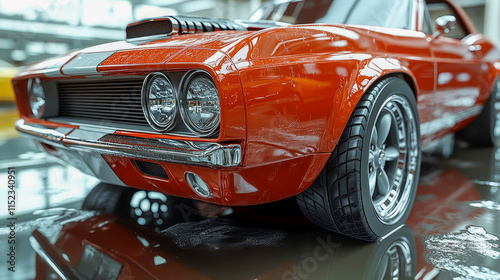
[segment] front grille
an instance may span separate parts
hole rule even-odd
[[[148,125],[143,113],[141,105],[141,93],[143,78],[134,78],[123,80],[112,80],[92,82],[67,82],[58,84],[59,100],[60,107],[59,114],[62,117],[72,117],[103,122],[115,122],[139,125]]]

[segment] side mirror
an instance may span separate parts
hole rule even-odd
[[[437,18],[435,22],[437,30],[433,35],[433,38],[436,38],[443,34],[448,34],[452,32],[456,27],[457,21],[455,17],[450,15],[447,15]]]

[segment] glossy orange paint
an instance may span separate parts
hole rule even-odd
[[[397,75],[405,79],[413,88],[417,98],[420,121],[430,131],[421,137],[424,146],[472,122],[473,116],[443,128],[432,125],[471,107],[484,105],[500,72],[500,53],[496,47],[477,31],[463,10],[453,1],[449,1],[471,34],[462,40],[438,37],[423,33],[423,0],[415,0],[414,14],[416,30],[407,30],[362,26],[315,24],[278,27],[252,32],[224,31],[173,36],[169,38],[140,44],[118,42],[95,47],[30,66],[15,79],[14,83],[21,117],[30,122],[39,122],[32,118],[28,105],[26,83],[28,78],[38,77],[43,81],[49,80],[85,78],[84,76],[71,76],[57,70],[79,54],[115,52],[96,67],[96,74],[105,76],[146,75],[152,71],[185,71],[191,69],[204,69],[213,77],[220,95],[222,112],[220,132],[217,139],[200,139],[190,136],[176,136],[149,132],[118,130],[115,134],[139,137],[240,144],[243,149],[243,160],[240,167],[224,170],[160,163],[171,176],[170,182],[139,174],[129,159],[104,156],[112,169],[126,185],[148,189],[155,188],[167,193],[228,205],[246,205],[263,203],[286,198],[300,193],[318,176],[329,155],[334,149],[354,108],[364,93],[380,79],[389,75]],[[185,183],[184,172],[197,170],[216,195],[211,199],[199,197]],[[470,46],[481,46],[481,52],[471,52]],[[54,120],[46,123],[52,126],[65,125]],[[238,187],[245,188],[244,192],[238,191]]]
[[[169,176],[169,180],[148,176],[140,172],[133,160],[127,158],[103,155],[103,157],[122,181],[128,186],[165,193],[171,195],[196,199],[200,198],[191,188],[186,181],[185,173],[189,171],[198,174],[207,184],[211,189],[213,194],[212,198],[206,198],[200,199],[212,203],[231,206],[242,206],[275,201],[292,196],[305,190],[314,180],[318,176],[317,172],[322,169],[331,154],[324,153],[271,163],[250,167],[242,167],[222,169],[218,169],[160,162],[153,162],[161,165]]]
[[[57,252],[64,252],[68,260],[68,264],[71,268],[75,269],[82,257],[86,244],[96,249],[105,255],[123,265],[117,279],[173,279],[178,277],[169,277],[173,275],[179,276],[180,275],[186,279],[208,279],[202,274],[178,262],[174,256],[165,253],[159,246],[161,240],[149,237],[146,233],[141,233],[129,229],[121,224],[120,220],[115,217],[107,215],[102,215],[89,218],[81,222],[67,224],[63,226],[60,237],[54,243],[52,248],[57,248]],[[35,279],[47,279],[47,273],[51,270],[43,260],[37,255],[36,265],[37,271]],[[159,259],[169,265],[159,265]],[[90,232],[94,234],[87,234]]]
[[[76,219],[61,226],[56,242],[45,245],[44,250],[54,252],[52,256],[61,258],[64,253],[68,259],[63,264],[80,272],[92,273],[103,266],[100,262],[100,256],[88,256],[83,254],[86,245],[98,251],[103,255],[121,264],[122,268],[117,279],[200,279],[260,279],[264,280],[289,279],[297,279],[297,275],[304,275],[312,279],[372,279],[380,259],[387,249],[384,245],[390,245],[404,233],[406,238],[414,238],[409,228],[405,227],[377,243],[367,243],[353,242],[341,236],[307,227],[305,231],[288,230],[290,226],[275,216],[269,216],[273,228],[260,221],[257,225],[248,226],[246,219],[224,218],[216,218],[211,220],[212,228],[204,229],[208,221],[179,224],[159,233],[112,215],[100,215],[89,218]],[[318,265],[310,273],[294,274],[294,268],[303,263],[304,256],[318,256]],[[51,267],[37,255],[36,268],[36,279],[47,279],[47,273],[52,271]],[[416,258],[414,252],[415,240],[409,240],[413,256],[409,265],[415,267]],[[188,232],[180,236],[177,230],[192,226],[196,226],[193,232]],[[298,218],[289,216],[290,221],[301,222]],[[353,270],[352,262],[356,263],[357,270]],[[407,274],[415,275],[415,268]],[[209,238],[208,243],[200,243],[205,239]],[[174,206],[183,209],[183,204]],[[79,262],[93,264],[85,266]],[[267,259],[262,262],[262,255]],[[230,220],[226,225],[224,219]],[[275,227],[282,224],[284,228]]]

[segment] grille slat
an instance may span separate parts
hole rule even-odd
[[[74,103],[79,101],[88,102],[101,102],[101,100],[106,100],[110,102],[117,101],[124,102],[131,101],[135,102],[136,101],[140,102],[141,100],[140,98],[132,97],[128,97],[125,99],[120,99],[120,97],[106,96],[100,96],[99,99],[93,100],[95,99],[89,100],[89,97],[93,98],[95,96],[90,95],[88,96],[80,96],[68,97],[63,100],[65,101],[72,102]]]
[[[79,102],[86,104],[87,103],[95,103],[102,104],[103,101],[107,101],[111,104],[124,105],[130,105],[134,107],[137,102],[141,103],[140,99],[126,100],[115,99],[109,98],[92,98],[91,100],[87,99],[90,97],[82,97],[80,98],[69,98],[60,103],[63,103],[65,102],[71,104],[77,105],[81,104]],[[102,105],[109,105],[106,103]]]
[[[86,94],[90,91],[101,92],[105,93],[106,92],[111,92],[115,93],[117,92],[125,94],[133,94],[137,91],[140,91],[140,88],[133,88],[129,87],[119,88],[114,88],[106,89],[93,87],[91,88],[76,88],[60,89],[60,91],[66,92],[78,93],[82,93]]]
[[[132,83],[130,84],[113,84],[100,86],[98,85],[84,85],[66,86],[62,86],[59,88],[63,90],[72,89],[120,89],[131,87],[138,87],[142,86],[142,84]]]
[[[135,109],[141,109],[137,107],[135,103],[139,102],[140,104],[140,101],[134,102],[136,101],[126,102],[118,102],[108,101],[106,102],[110,104],[102,103],[106,100],[90,101],[87,102],[83,100],[71,100],[70,102],[66,101],[60,103],[66,106],[75,106],[79,107],[83,106],[87,109],[88,105],[99,106],[103,106],[107,108],[124,107],[122,108]]]
[[[91,116],[89,113],[88,117],[81,119],[91,119],[95,121],[100,121],[107,122],[105,121],[123,122],[123,118],[121,117],[106,116],[96,115],[92,114]],[[147,124],[145,123],[147,122],[136,119],[128,118],[126,122],[126,123],[131,124]],[[78,113],[73,115],[71,114],[66,115],[66,117],[70,117],[81,118],[81,113]]]
[[[98,113],[102,115],[105,115],[116,116],[116,114],[111,113],[105,109],[95,109],[91,112],[88,112],[87,109],[83,108],[68,107],[70,108],[67,108],[74,112],[83,113],[94,113],[94,114]],[[122,112],[122,115],[137,115],[142,116],[143,114],[142,112],[132,111],[126,111],[125,108]]]
[[[95,101],[86,103],[85,104],[82,100],[74,102],[70,102],[64,101],[66,102],[61,102],[61,106],[67,106],[65,107],[71,106],[87,108],[89,105],[98,106],[96,107],[102,106],[106,108],[111,108],[109,107],[116,108],[125,108],[130,110],[134,110],[141,111],[131,102],[124,102],[116,103],[108,102],[111,104],[107,105],[103,105],[102,102],[104,102],[104,100],[100,102]],[[140,103],[140,100],[136,102]]]
[[[132,82],[124,82],[122,83],[111,83],[104,85],[100,85],[97,83],[91,83],[87,84],[83,83],[79,84],[61,84],[61,88],[63,89],[68,88],[75,88],[92,87],[96,87],[100,88],[105,87],[110,87],[112,88],[117,87],[134,86],[138,85],[138,83]]]
[[[116,80],[112,81],[110,80],[106,81],[87,82],[89,81],[80,81],[76,83],[60,83],[59,85],[62,87],[83,86],[91,85],[102,86],[106,86],[113,85],[118,84],[116,85],[131,84],[136,84],[137,79],[127,80],[123,80]],[[103,85],[103,82],[107,83]]]
[[[60,116],[102,121],[108,121],[135,124],[148,125],[144,117],[141,105],[141,92],[143,79],[135,79],[131,80],[107,80],[95,82],[85,82],[63,83],[58,84],[60,113]]]
[[[135,108],[121,107],[116,106],[112,109],[123,111],[124,113],[129,112],[141,114],[143,114],[142,110],[136,109]],[[67,107],[68,109],[75,110],[81,110],[86,111],[87,109],[88,108],[83,105],[79,106],[72,106],[74,105],[68,106],[68,105],[64,107]],[[109,108],[107,107],[102,107],[96,106],[95,111],[102,111],[105,113],[109,113]]]

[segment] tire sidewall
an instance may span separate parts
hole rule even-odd
[[[368,225],[376,236],[384,236],[392,231],[404,223],[408,217],[414,201],[420,173],[421,155],[421,146],[420,123],[416,104],[416,100],[413,92],[406,82],[398,78],[393,78],[381,88],[379,94],[375,97],[375,101],[369,113],[365,137],[364,136],[361,159],[361,183],[360,185],[361,189],[360,193],[364,211]],[[368,170],[368,163],[370,144],[370,140],[373,128],[379,111],[387,99],[393,95],[399,95],[407,100],[411,107],[416,123],[418,154],[415,175],[410,193],[409,204],[403,215],[396,223],[388,225],[380,221],[373,205],[369,189]]]

